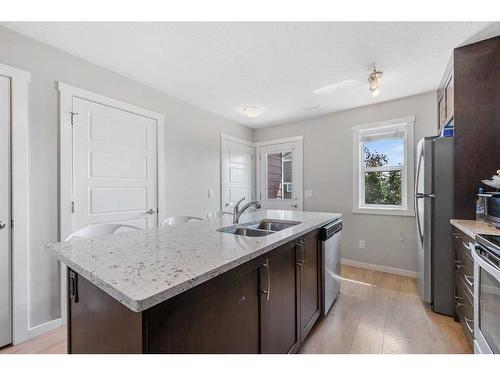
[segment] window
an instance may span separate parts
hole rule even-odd
[[[413,196],[413,130],[414,118],[407,118],[353,127],[354,173],[353,181],[354,185],[353,212],[360,213],[390,214],[397,215],[414,215],[413,201],[408,198]]]
[[[278,152],[276,153],[270,153],[266,154],[267,188],[267,199],[293,199],[292,167],[293,157],[292,152]]]

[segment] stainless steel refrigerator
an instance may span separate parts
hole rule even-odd
[[[454,311],[453,259],[452,240],[450,220],[453,216],[453,137],[425,137],[419,141],[417,148],[415,188],[415,201],[417,236],[417,283],[422,301],[431,304],[433,311],[452,316]]]

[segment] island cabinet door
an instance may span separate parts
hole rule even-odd
[[[298,255],[300,288],[300,316],[301,342],[303,342],[320,315],[320,289],[319,266],[320,258],[318,242],[318,231],[314,231],[304,237],[299,243]]]
[[[298,291],[299,283],[296,260],[297,247],[295,241],[291,241],[272,251],[270,256],[265,258],[261,266],[260,279],[261,303],[261,352],[277,354],[295,353],[299,347],[300,343]]]
[[[132,311],[84,278],[68,268],[68,354],[138,354],[143,352],[142,314]]]
[[[150,309],[147,311],[148,341],[147,353],[181,353],[198,354],[203,353],[214,354],[247,353],[257,354],[260,350],[259,321],[259,262],[255,261],[246,264],[206,282]]]

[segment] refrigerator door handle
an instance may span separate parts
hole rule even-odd
[[[416,199],[429,198],[435,198],[435,194],[429,193],[431,194],[417,193],[416,192],[415,197]]]
[[[421,149],[420,150],[418,157],[417,155],[418,160],[417,171],[414,184],[415,199],[414,200],[414,207],[416,215],[417,230],[418,230],[419,239],[422,243],[423,239],[422,229],[420,225],[420,219],[417,204],[417,199],[419,199],[419,194],[421,193],[417,193],[417,189],[419,177],[421,169],[422,156],[423,152],[423,148]]]

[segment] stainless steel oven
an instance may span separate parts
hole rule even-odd
[[[481,235],[477,237],[477,244],[471,244],[472,255],[474,259],[474,339],[474,352],[483,354],[500,353],[500,236]]]

